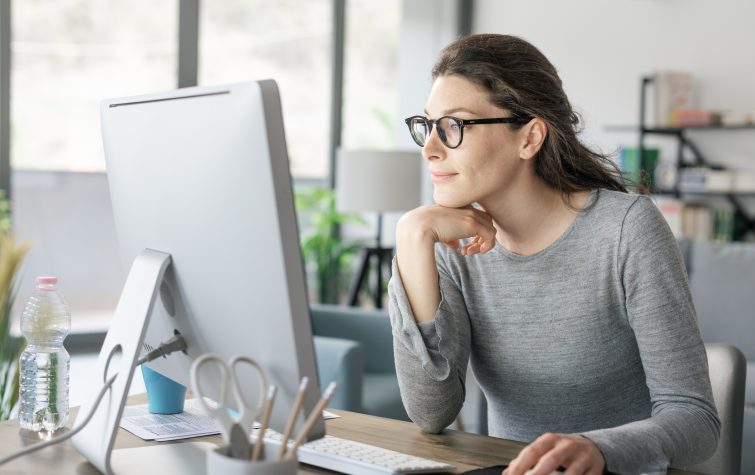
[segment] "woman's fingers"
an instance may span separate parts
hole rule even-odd
[[[461,251],[462,255],[470,255],[479,252],[479,241],[480,237],[476,236],[467,244],[463,247]]]
[[[511,461],[508,467],[504,472],[504,475],[523,475],[537,463],[540,458],[553,448],[558,440],[557,434],[546,433],[521,450],[515,459]]]
[[[455,239],[444,243],[446,245],[450,248],[454,250],[458,250],[460,246],[460,241],[459,239]]]
[[[462,255],[470,255],[487,252],[495,246],[495,236],[496,232],[491,216],[482,210],[471,207],[461,208],[447,208],[440,206],[421,208],[420,214],[431,220],[431,228],[437,242],[442,242],[452,249],[460,251]],[[460,240],[473,238],[463,244]]]
[[[496,230],[493,224],[492,217],[484,211],[470,207],[465,218],[468,229],[468,233],[474,237],[469,243],[462,248],[462,255],[470,255],[487,252],[495,246],[495,240]]]
[[[566,467],[566,475],[591,475],[604,473],[605,461],[600,451],[592,441],[584,437],[575,435],[546,433],[524,448],[515,459],[511,461],[503,475],[548,475],[560,467]]]

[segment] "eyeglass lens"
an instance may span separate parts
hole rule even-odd
[[[451,117],[443,117],[435,122],[435,126],[440,139],[443,144],[451,148],[457,147],[460,143],[462,135],[462,125]],[[416,143],[421,146],[424,146],[431,132],[432,128],[431,121],[424,118],[413,118],[411,126],[411,133]]]

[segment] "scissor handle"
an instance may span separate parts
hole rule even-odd
[[[228,361],[228,367],[230,368],[234,394],[240,414],[238,422],[247,433],[251,431],[255,418],[262,413],[265,401],[267,388],[267,383],[264,370],[256,361],[249,357],[243,356],[237,356]],[[240,363],[244,363],[250,365],[257,371],[260,381],[257,405],[253,406],[245,399],[241,389],[240,379],[236,371],[236,366]]]
[[[215,419],[221,424],[224,439],[228,442],[233,421],[227,411],[227,402],[229,381],[232,377],[231,370],[228,364],[218,356],[213,354],[207,353],[196,359],[191,366],[190,375],[191,388],[194,393],[207,414]],[[217,407],[211,407],[205,399],[206,393],[203,388],[200,380],[201,378],[199,373],[202,366],[212,362],[219,368],[221,377],[220,388],[220,396]]]

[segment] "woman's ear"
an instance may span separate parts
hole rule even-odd
[[[542,119],[535,117],[520,130],[522,139],[520,143],[520,158],[527,160],[536,156],[543,144],[548,132],[547,124]]]

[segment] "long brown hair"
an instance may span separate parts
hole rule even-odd
[[[459,38],[443,50],[432,71],[433,80],[443,75],[459,75],[485,88],[490,94],[490,101],[497,106],[511,111],[517,117],[539,117],[547,124],[548,132],[543,144],[535,159],[535,173],[554,189],[560,191],[567,204],[569,195],[575,192],[601,188],[625,192],[624,178],[616,165],[608,156],[589,149],[576,137],[581,130],[580,117],[573,109],[563,89],[562,83],[553,65],[538,49],[523,39],[514,36],[494,34],[478,34]]]

